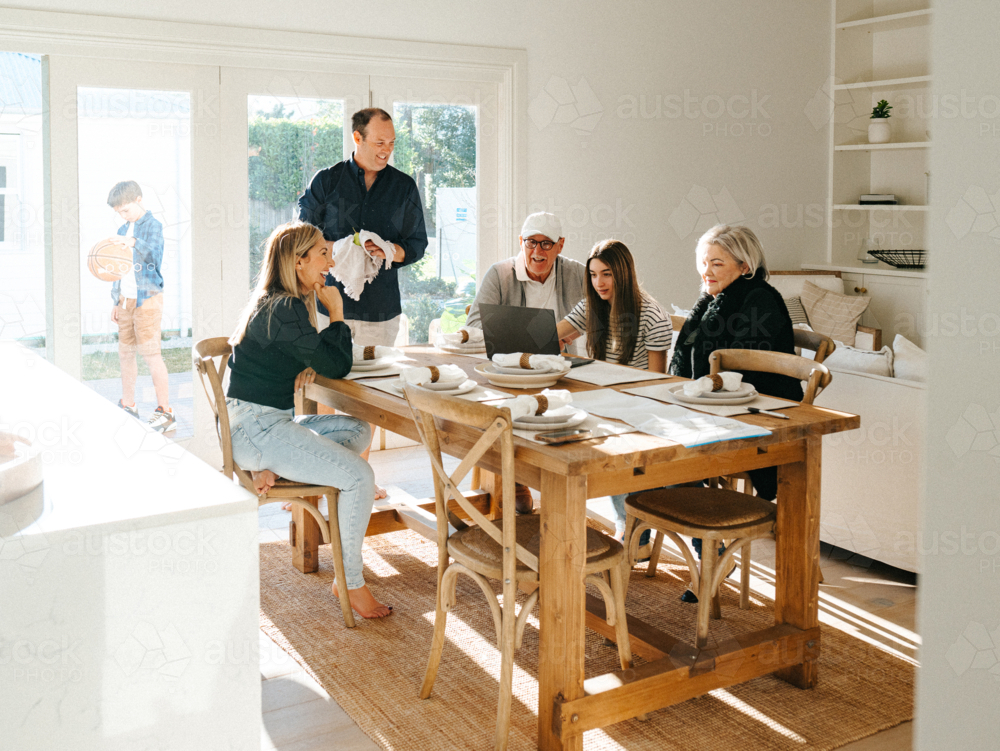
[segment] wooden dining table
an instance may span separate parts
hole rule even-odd
[[[769,435],[688,447],[655,436],[634,432],[551,447],[515,437],[516,480],[540,491],[541,538],[540,545],[538,749],[582,749],[583,733],[770,673],[804,690],[813,687],[818,680],[817,661],[821,650],[818,611],[820,491],[822,435],[858,428],[859,417],[805,404],[783,410],[790,420],[758,415],[741,415],[736,419],[771,430]],[[585,594],[586,499],[632,492],[770,466],[778,467],[774,624],[760,631],[739,635],[702,651],[631,616],[628,625],[633,652],[647,661],[639,667],[585,679],[584,672],[585,628],[613,637],[614,630],[606,625],[602,600]],[[414,440],[419,439],[405,399],[351,380],[318,379],[297,400],[297,410],[310,415],[322,403]],[[405,348],[414,365],[459,364],[473,381],[489,385],[475,369],[482,359],[444,353],[426,345]],[[473,430],[446,423],[442,451],[461,458],[478,437]],[[302,528],[296,538],[297,555],[314,557],[318,539],[306,533],[311,517],[296,519]],[[490,452],[481,461],[487,489],[500,487],[488,474],[499,472],[499,452]],[[598,387],[564,378],[555,387],[584,392]],[[616,390],[679,380],[665,375],[664,380],[611,386]],[[397,527],[373,520],[369,534]],[[539,393],[537,389],[511,391],[512,395]],[[488,499],[495,510],[497,498]]]

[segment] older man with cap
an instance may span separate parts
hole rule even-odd
[[[479,305],[483,303],[547,309],[553,310],[557,321],[562,321],[584,296],[587,273],[585,265],[575,260],[560,257],[565,240],[560,219],[551,213],[539,212],[529,215],[525,220],[519,237],[520,251],[515,257],[495,263],[488,269],[481,282],[467,319],[467,326],[481,328]],[[534,506],[529,487],[518,483],[515,502],[518,513],[530,513]]]
[[[585,264],[560,256],[565,241],[560,220],[552,213],[538,212],[528,216],[523,225],[519,239],[520,251],[515,257],[493,264],[483,277],[468,316],[467,325],[481,328],[479,307],[480,303],[552,309],[558,321],[562,320],[585,295],[586,271]]]

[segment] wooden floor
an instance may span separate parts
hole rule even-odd
[[[368,738],[329,695],[268,637],[260,633],[260,653],[263,707],[261,750],[306,751],[335,748],[339,751],[377,751],[378,746]],[[901,643],[915,645],[916,584],[915,575],[824,545],[822,566],[825,582],[821,587],[821,612],[829,619],[843,618]],[[372,452],[371,459],[378,483],[394,492],[425,499],[433,495],[426,455],[420,446]],[[849,751],[910,751],[912,747],[912,722],[843,747]],[[260,542],[287,540],[289,513],[281,511],[279,504],[271,504],[260,511]],[[768,573],[773,570],[774,545],[771,541],[754,542],[754,589],[771,596]],[[912,657],[915,650],[900,649]]]

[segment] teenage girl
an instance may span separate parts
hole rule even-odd
[[[588,352],[591,358],[665,373],[667,353],[671,345],[672,329],[670,318],[656,301],[640,288],[632,255],[624,244],[616,240],[605,240],[594,246],[589,255],[587,267],[590,282],[586,295],[556,328],[563,346],[586,332]],[[625,515],[625,494],[612,496],[616,517],[616,537],[623,538]]]

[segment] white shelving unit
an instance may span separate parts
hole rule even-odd
[[[815,259],[816,263],[871,274],[892,268],[882,263],[865,265],[857,257],[871,239],[884,249],[925,249],[928,203],[930,122],[935,104],[930,94],[930,24],[932,13],[926,0],[835,0],[833,24],[834,118],[830,141],[829,240],[825,257]],[[893,107],[891,112],[892,142],[885,144],[867,144],[867,129],[872,108],[883,98]],[[859,197],[867,193],[891,193],[897,196],[898,205],[859,205]]]

